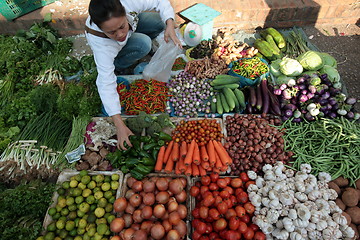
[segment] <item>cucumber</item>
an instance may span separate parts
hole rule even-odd
[[[223,74],[221,75],[217,75],[215,79],[212,81],[210,83],[211,86],[216,86],[221,85],[232,84],[239,83],[239,78],[234,76]]]
[[[240,109],[245,109],[246,107],[245,97],[243,93],[240,89],[236,89],[235,88],[234,93],[239,103],[240,107]]]
[[[274,54],[280,54],[280,50],[276,44],[273,38],[270,34],[268,34],[265,39],[270,45],[272,49]]]
[[[223,93],[229,106],[230,110],[233,110],[235,108],[236,104],[234,100],[236,100],[236,98],[234,94],[231,89],[226,87],[226,88],[223,89]]]
[[[228,113],[229,111],[230,113],[230,108],[226,100],[226,99],[225,95],[221,92],[220,93],[221,105],[222,105],[224,112]]]
[[[274,55],[274,54],[272,49],[269,43],[261,39],[256,39],[254,45],[254,47],[258,49],[260,53],[266,57],[266,58],[270,60],[274,60],[278,58]]]
[[[276,43],[277,45],[280,49],[285,47],[286,46],[286,42],[283,36],[275,29],[271,27],[266,29],[267,33],[271,35]]]
[[[240,85],[236,83],[232,83],[232,84],[219,85],[212,87],[217,90],[226,88],[235,89],[239,88]]]
[[[211,100],[209,101],[211,101],[210,108],[212,113],[216,113],[217,111],[216,102],[214,101],[215,97],[216,96],[212,96]]]
[[[217,94],[216,97],[216,109],[218,114],[223,114],[223,108],[222,106],[220,94]]]

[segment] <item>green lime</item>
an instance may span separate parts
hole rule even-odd
[[[73,230],[75,227],[75,222],[73,221],[67,221],[65,227],[66,230],[69,231]]]
[[[107,201],[112,204],[114,203],[116,199],[115,196],[113,196]]]
[[[73,188],[77,187],[78,183],[79,182],[75,180],[71,180],[70,183],[70,187]]]
[[[81,218],[82,217],[86,214],[86,213],[80,210],[77,210],[77,216]]]
[[[79,182],[81,181],[81,177],[83,177],[79,175],[81,174],[78,174],[74,176],[74,179]]]
[[[102,239],[102,235],[96,232],[94,236],[94,240],[101,240]]]
[[[90,211],[93,212],[94,212],[97,207],[97,204],[93,203],[95,204],[90,205]]]
[[[104,193],[104,197],[107,199],[110,199],[113,195],[111,191],[107,191]]]
[[[57,230],[58,229],[63,229],[65,226],[65,221],[61,219],[62,220],[59,219],[56,223]]]
[[[90,206],[89,203],[85,202],[82,202],[79,206],[79,210],[85,213],[86,213],[90,210]]]
[[[105,176],[105,180],[103,181],[107,182],[111,182],[111,176],[107,175]]]
[[[53,232],[47,232],[44,237],[44,240],[54,240],[55,236],[55,233]]]
[[[66,199],[62,199],[58,200],[58,201],[57,205],[61,208],[62,208],[66,207],[67,203],[66,205]]]
[[[72,229],[69,233],[70,236],[75,237],[77,234],[77,229]]]
[[[103,192],[101,191],[97,191],[99,192],[95,192],[94,195],[95,199],[98,200],[104,196]]]
[[[95,180],[97,183],[103,182],[105,178],[104,175],[96,175]]]
[[[90,189],[84,189],[82,193],[82,196],[85,198],[91,195],[92,194],[92,190]]]
[[[82,170],[79,172],[79,176],[83,177],[84,176],[88,175],[88,171],[86,170]]]
[[[55,215],[57,212],[56,208],[53,207],[48,210],[48,214],[51,216]]]
[[[96,182],[94,181],[90,181],[87,185],[88,188],[90,189],[94,189],[96,186]]]
[[[79,221],[78,228],[85,228],[87,224],[87,221],[84,219],[80,219]]]
[[[78,228],[77,230],[77,234],[80,235],[82,235],[86,232],[85,228]]]
[[[73,204],[74,204],[75,201],[73,197],[67,197],[66,201],[66,205],[69,206]]]
[[[62,187],[65,189],[69,189],[70,187],[70,181],[66,181],[62,183]]]
[[[77,212],[75,211],[71,211],[68,215],[67,217],[72,220],[76,219],[78,216],[77,217]]]
[[[111,176],[111,180],[116,181],[118,181],[120,177],[118,174],[112,174]]]
[[[83,236],[83,240],[90,240],[91,238],[86,231],[85,234]]]
[[[58,219],[63,221],[66,222],[67,218],[66,216],[62,216]]]
[[[80,182],[77,187],[81,189],[82,190],[86,189],[88,187],[86,185],[81,182]]]
[[[107,219],[103,217],[102,218],[98,218],[96,221],[96,223],[97,225],[102,224],[106,224],[107,223]]]
[[[84,197],[82,196],[77,196],[75,199],[75,203],[78,204],[82,203],[84,201]]]
[[[74,197],[82,195],[82,189],[78,188],[74,188],[73,190],[72,188],[72,192],[71,196],[75,196]]]
[[[109,236],[113,233],[110,231],[110,227],[105,233],[105,235]],[[109,240],[107,238],[103,238],[102,240]]]
[[[69,209],[67,208],[63,208],[61,211],[61,215],[63,216],[67,216],[69,213]]]
[[[107,220],[108,224],[112,224],[110,223],[117,217],[115,215],[111,215],[107,217]]]
[[[54,238],[54,240],[62,240],[62,238],[61,238],[57,236],[57,237]]]
[[[100,186],[98,186],[93,189],[93,193],[95,193],[102,190],[101,189],[100,187],[102,183],[101,182]]]
[[[105,223],[101,223],[97,225],[97,233],[101,235],[103,235],[107,232],[108,228],[108,225]],[[106,220],[105,221],[106,223]]]
[[[56,214],[52,216],[53,221],[54,220],[58,220],[61,216],[60,212],[56,212],[58,213],[54,213]]]
[[[115,181],[111,181],[111,189],[113,190],[117,190],[119,187],[119,182]]]
[[[77,236],[73,239],[76,240],[83,240],[81,236]],[[81,229],[84,231],[81,233],[79,233],[79,228],[77,232],[78,232],[78,235],[83,235],[85,233],[85,229]]]
[[[105,208],[108,202],[107,201],[104,197],[103,197],[99,199],[97,205],[99,207]]]
[[[44,236],[40,236],[35,240],[44,240]]]
[[[73,240],[73,237],[72,236],[67,236],[63,239],[66,240]],[[68,234],[70,235],[70,233]]]
[[[94,227],[92,228],[90,228],[87,232],[90,237],[94,236],[96,232],[96,228]]]
[[[47,229],[46,227],[47,231],[53,232],[57,229],[56,224],[55,222],[51,222],[47,227]]]
[[[113,209],[113,205],[111,203],[107,203],[105,207],[105,211],[108,213],[112,211]]]
[[[96,228],[96,224],[94,223],[88,223],[88,224],[85,229],[87,230],[85,231],[88,231],[92,228]],[[94,216],[95,218],[96,220],[96,216]]]
[[[68,233],[65,229],[62,229],[59,234],[59,238],[60,236],[63,240],[64,239],[67,237]]]
[[[87,221],[89,223],[94,223],[96,221],[96,217],[94,213],[90,213],[92,214],[89,214]]]
[[[78,227],[79,223],[79,220],[80,222],[81,218],[76,218],[75,220],[74,218],[75,226],[76,227]]]
[[[76,211],[77,209],[77,205],[75,204],[73,204],[68,207],[69,211]]]
[[[105,191],[103,192],[110,190],[111,186],[111,184],[107,182],[106,182],[102,184],[101,187],[102,191]]]
[[[57,191],[60,196],[64,195],[66,192],[67,191],[63,188],[59,188]]]
[[[94,212],[97,218],[100,218],[104,216],[105,212],[104,208],[96,208]]]
[[[90,183],[91,179],[91,177],[87,175],[86,175],[82,177],[81,178],[81,182],[86,185]]]
[[[89,204],[93,204],[95,201],[95,197],[92,195],[91,195],[86,198],[86,202]]]

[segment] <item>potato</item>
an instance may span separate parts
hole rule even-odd
[[[332,189],[334,189],[337,193],[339,197],[341,193],[341,190],[339,186],[334,182],[329,182],[328,185],[329,188]]]
[[[356,206],[355,207],[351,207],[346,209],[346,213],[348,213],[349,214],[351,218],[351,222],[355,224],[360,224],[360,208]]]
[[[351,223],[351,218],[349,214],[347,212],[343,211],[342,213],[343,217],[344,215],[346,219],[349,226]]]
[[[337,205],[340,209],[344,211],[346,208],[346,206],[340,198],[337,198],[335,201]]]
[[[341,197],[342,200],[344,204],[348,207],[353,207],[357,205],[359,200],[358,191],[356,189],[352,188],[347,188],[343,193]]]
[[[355,182],[356,188],[360,190],[360,179],[359,179]]]
[[[355,231],[355,239],[359,239],[359,232],[357,226],[354,224],[352,222],[349,226]]]
[[[333,182],[339,186],[340,188],[348,186],[349,182],[349,180],[344,178],[345,177],[338,177],[338,178],[332,181]]]

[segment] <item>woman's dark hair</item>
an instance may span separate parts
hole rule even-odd
[[[97,26],[101,27],[101,24],[106,21],[113,17],[121,17],[126,15],[126,13],[125,9],[121,3],[120,4],[120,0],[91,0],[89,6],[89,14],[92,22],[94,22]]]

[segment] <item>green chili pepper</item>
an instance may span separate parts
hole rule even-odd
[[[150,158],[151,157],[149,153],[144,150],[140,150],[142,151],[138,152],[139,156],[142,157],[146,157]]]
[[[155,143],[150,143],[148,144],[147,144],[143,146],[143,150],[147,151],[152,149],[159,144]]]
[[[140,173],[144,175],[146,175],[151,172],[154,168],[154,166],[146,166],[143,164],[137,164],[135,168],[133,169],[135,169]]]
[[[140,161],[140,159],[138,158],[132,157],[134,158],[130,158],[126,159],[125,164],[128,168],[132,168],[136,165],[134,164],[138,164]]]
[[[125,165],[123,166],[122,166],[120,170],[125,174],[129,172],[129,168]]]
[[[160,139],[158,140],[171,141],[172,139],[172,137],[168,134],[164,132],[160,132],[158,138]]]
[[[155,165],[155,160],[151,158],[145,157],[144,156],[141,160],[141,163],[147,166],[151,166]]]
[[[151,137],[149,136],[141,136],[140,139],[141,142],[145,143],[149,143],[151,139]]]
[[[130,171],[131,176],[138,180],[142,180],[144,178],[144,174],[143,174],[138,170],[135,168],[131,170]]]
[[[157,159],[158,154],[160,147],[156,147],[152,150],[151,154],[153,159]]]

